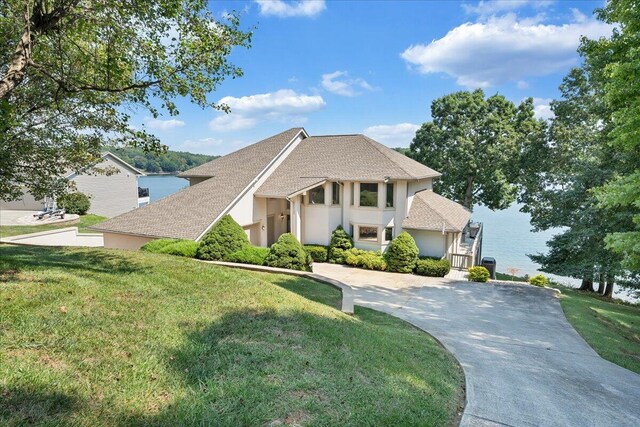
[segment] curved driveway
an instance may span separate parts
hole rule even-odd
[[[461,426],[640,426],[640,376],[599,357],[567,322],[554,291],[524,285],[480,284],[389,273],[374,272],[327,264],[314,264],[314,272],[347,283],[354,288],[356,304],[380,310],[406,320],[436,337],[455,355],[465,371],[467,400]]]

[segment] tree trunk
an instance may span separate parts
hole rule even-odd
[[[7,99],[11,93],[25,78],[28,62],[31,57],[31,51],[32,43],[30,31],[27,29],[23,34],[16,48],[8,66],[8,69],[6,73],[0,81],[0,99]]]
[[[612,274],[611,276],[607,278],[606,287],[604,293],[604,297],[608,298],[612,298],[614,283],[615,280]]]
[[[582,281],[582,283],[579,289],[580,290],[586,291],[593,292],[593,280],[589,278],[583,278]]]
[[[605,274],[600,272],[599,277],[597,292],[600,296],[601,295],[604,293],[605,289]]]
[[[463,202],[463,206],[471,210],[472,206],[473,187],[474,181],[474,177],[468,175],[467,180],[467,185],[465,191],[464,199]]]

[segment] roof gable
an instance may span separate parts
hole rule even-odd
[[[415,194],[408,214],[402,224],[402,228],[441,231],[439,230],[459,232],[463,230],[467,224],[471,216],[471,212],[463,206],[436,193],[431,190],[424,190]]]

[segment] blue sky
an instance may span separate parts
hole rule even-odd
[[[172,149],[210,154],[225,154],[291,127],[303,125],[311,135],[353,133],[363,133],[391,147],[408,146],[418,126],[430,118],[430,104],[434,99],[451,92],[482,87],[487,94],[500,93],[515,102],[533,96],[539,117],[549,117],[548,101],[558,95],[558,87],[563,77],[579,60],[576,50],[581,34],[593,38],[609,34],[611,28],[593,18],[593,9],[602,6],[603,1],[535,1],[523,0],[466,2],[444,1],[217,1],[209,3],[211,9],[221,20],[229,10],[239,11],[243,28],[256,27],[251,50],[238,49],[232,53],[232,62],[244,69],[244,78],[226,81],[209,97],[213,101],[223,101],[231,107],[231,114],[202,109],[179,100],[180,116],[154,119],[143,115],[134,118],[134,125],[146,127]]]

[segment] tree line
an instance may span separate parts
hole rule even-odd
[[[149,173],[174,173],[184,171],[210,161],[219,156],[215,156],[170,150],[161,153],[146,151],[140,148],[128,147],[122,147],[109,150],[126,162],[135,167]]]
[[[615,283],[639,286],[640,272],[640,56],[640,0],[610,0],[605,7],[596,11],[598,18],[615,26],[611,37],[594,40],[583,38],[580,45],[581,65],[571,70],[560,85],[561,97],[551,102],[552,119],[535,119],[533,99],[527,99],[517,105],[498,94],[486,98],[482,90],[456,92],[435,100],[431,106],[432,120],[422,125],[405,154],[444,173],[434,185],[434,190],[459,202],[471,210],[478,203],[493,209],[504,209],[516,201],[523,205],[521,210],[530,214],[534,231],[562,228],[562,232],[548,240],[548,254],[531,254],[530,258],[541,265],[541,271],[581,279],[583,290],[594,291],[595,283],[600,294],[611,297]]]

